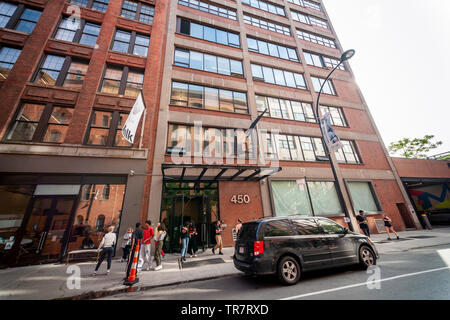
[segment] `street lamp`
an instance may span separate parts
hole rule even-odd
[[[350,219],[349,226],[351,231],[355,231],[352,224],[350,214],[347,209],[343,196],[340,184],[337,176],[336,169],[336,165],[331,155],[327,145],[324,142],[324,147],[325,151],[328,156],[331,166],[337,189],[337,194],[340,202],[343,206],[344,212],[346,217]],[[320,106],[319,102],[322,91],[324,86],[334,72],[343,62],[348,60],[352,58],[355,54],[355,50],[351,49],[344,52],[341,57],[339,64],[329,73],[324,82],[323,82],[319,91],[316,103],[316,119],[319,124],[320,130],[321,130],[322,138],[324,138],[325,134],[321,125],[320,126],[319,110],[319,106]]]

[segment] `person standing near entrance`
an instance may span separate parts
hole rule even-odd
[[[151,240],[154,235],[154,231],[152,227],[151,226],[151,221],[147,220],[144,227],[142,245],[140,255],[142,256],[143,260],[142,269],[147,262],[147,266],[148,265],[146,269],[148,271],[152,268],[151,255]]]
[[[215,254],[215,250],[218,249],[219,249],[219,255],[223,255],[222,251],[223,247],[222,236],[222,231],[223,231],[221,222],[219,219],[216,223],[215,229],[215,233],[216,245],[212,250],[212,253]]]
[[[392,225],[392,219],[386,215],[386,213],[383,214],[383,219],[386,229],[388,236],[388,240],[392,240],[390,236],[390,231],[392,231],[396,236],[398,241],[400,239],[399,236],[395,230]]]
[[[181,232],[180,238],[181,250],[181,261],[186,261],[186,259],[185,257],[188,249],[189,241],[189,228],[188,230],[189,223],[186,222],[184,226],[182,227]]]
[[[360,209],[358,217],[357,215],[356,218],[359,223],[359,225],[361,229],[367,237],[370,237],[370,232],[368,223],[367,218],[363,210],[361,210]]]
[[[198,249],[197,244],[197,239],[198,233],[196,227],[192,221],[191,221],[189,225],[189,229],[188,231],[189,235],[189,239],[188,252],[189,253],[191,258],[193,257],[197,257],[196,251],[197,253]]]
[[[107,258],[107,275],[111,274],[110,273],[112,258],[112,256],[114,252],[114,246],[116,243],[116,235],[114,232],[114,226],[110,226],[108,229],[108,233],[104,236],[99,246],[98,251],[102,250],[97,264],[94,273],[93,271],[93,276],[95,276],[96,275],[99,268],[106,256]]]
[[[166,229],[164,223],[159,223],[157,227],[156,236],[156,241],[155,256],[156,266],[153,270],[157,271],[162,269],[161,255],[165,237],[166,235]]]

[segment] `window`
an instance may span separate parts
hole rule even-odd
[[[8,47],[4,47],[0,48],[0,80],[5,79],[7,78],[10,72],[17,60],[20,55],[22,50]]]
[[[40,84],[48,86],[60,86],[77,90],[81,89],[88,67],[88,62],[82,61],[72,60],[72,57],[64,57],[52,55],[47,55],[36,73],[34,82]]]
[[[128,54],[133,54],[146,57],[148,53],[148,49],[150,42],[150,37],[145,35],[138,34],[134,31],[117,30],[114,37],[112,46],[112,50]]]
[[[266,20],[244,14],[244,21],[245,23],[256,27],[275,32],[286,35],[287,36],[291,36],[291,32],[289,27],[271,22],[268,20]]]
[[[317,157],[325,157],[325,152],[321,138],[298,136],[294,136],[281,134],[264,133],[262,139],[264,147],[266,159],[273,159],[299,161],[311,161],[309,162],[317,161]]]
[[[304,0],[287,0],[288,2],[296,4],[301,6],[307,8],[313,9],[318,11],[322,11],[322,9],[319,3],[316,3],[312,1]]]
[[[337,95],[335,91],[334,87],[331,81],[332,80],[327,80],[325,84],[325,79],[315,77],[311,77],[311,81],[312,80],[315,92],[319,92],[321,88],[322,84],[323,86],[322,93],[328,94],[331,95]]]
[[[200,108],[211,110],[232,112],[246,114],[248,113],[247,102],[247,97],[246,93],[227,90],[201,86],[177,82],[173,82],[172,84],[171,105]]]
[[[242,3],[259,9],[268,12],[282,16],[286,16],[285,12],[283,7],[275,5],[269,2],[261,0],[242,0]]]
[[[332,125],[339,126],[347,127],[348,125],[345,118],[342,108],[336,107],[320,106],[321,111],[323,115],[329,112],[331,113],[331,121]]]
[[[318,219],[319,224],[324,234],[344,234],[344,229],[342,226],[335,222],[330,220]]]
[[[337,48],[336,44],[334,40],[317,35],[303,31],[299,30],[297,30],[297,34],[300,39],[314,43],[324,46],[332,48]]]
[[[308,15],[292,10],[291,11],[291,12],[293,20],[310,25],[313,25],[321,27],[326,29],[330,29],[329,28],[327,21],[313,16]]]
[[[153,23],[154,11],[154,7],[146,5],[141,2],[136,2],[124,0],[121,12],[121,16],[130,19],[135,20],[146,23],[151,24]]]
[[[243,71],[242,62],[237,60],[220,57],[201,53],[195,51],[176,48],[175,53],[174,64],[178,66],[186,67],[194,69],[217,73],[230,76],[230,75],[237,76],[243,76]]]
[[[231,9],[202,1],[194,0],[179,0],[178,3],[184,6],[186,6],[209,13],[222,17],[227,18],[233,20],[237,20],[237,15],[236,11]]]
[[[98,232],[102,232],[104,231],[105,223],[105,217],[104,215],[100,215],[97,217],[96,224],[96,229]]]
[[[103,78],[100,91],[103,93],[117,94],[137,98],[142,88],[144,79],[144,75],[143,71],[134,70],[126,66],[125,67],[107,66]]]
[[[333,68],[339,65],[338,69],[341,70],[345,71],[346,70],[344,64],[340,64],[340,60],[323,56],[320,55],[307,52],[304,52],[305,57],[306,61],[307,64],[310,65],[322,68]]]
[[[179,18],[177,21],[177,32],[197,38],[233,47],[240,48],[240,39],[239,34],[234,33],[208,26],[195,23],[191,21]]]
[[[263,231],[264,233],[264,237],[275,237],[290,236],[294,235],[292,230],[291,225],[288,219],[284,220],[278,220],[266,222],[264,225]]]
[[[284,99],[272,98],[264,96],[257,95],[255,96],[258,112],[261,115],[264,110],[268,109],[264,116],[268,117],[277,118],[315,123],[316,121],[311,104],[297,101],[285,100]]]
[[[339,215],[343,213],[343,211],[338,198],[334,182],[314,182],[308,181],[307,183],[314,212],[315,215],[322,216],[335,216]]]
[[[107,184],[103,186],[102,195],[102,200],[108,200],[110,196],[110,186],[111,185]]]
[[[45,105],[41,104],[24,103],[8,135],[6,140],[15,141],[46,142],[47,143],[63,143],[68,127],[72,119],[73,113],[73,108],[62,107],[49,104]]]
[[[70,2],[73,4],[99,11],[104,12],[106,12],[109,2],[109,0],[71,0]]]
[[[129,114],[116,111],[110,111],[94,110],[94,111],[91,117],[89,128],[85,144],[90,145],[113,147],[133,147],[130,143],[123,138],[121,131]]]
[[[341,140],[342,145],[343,143],[343,148],[339,149],[335,154],[338,161],[343,163],[354,164],[360,164],[361,162],[354,143],[353,141],[349,141]]]
[[[378,212],[382,210],[378,203],[375,191],[371,183],[369,182],[347,182],[347,184],[351,197],[354,209],[357,213],[360,209],[366,212],[374,212],[372,213]]]
[[[249,50],[255,52],[283,59],[300,62],[299,60],[296,49],[283,46],[249,37],[247,39]]]
[[[70,18],[64,17],[60,22],[54,37],[56,39],[91,46],[95,46],[100,30],[101,26],[100,25],[82,20],[80,21],[74,20]]]
[[[6,2],[0,2],[0,28],[4,28],[11,29],[19,31],[26,33],[32,33],[41,15],[41,11],[29,8],[22,4],[13,4]]]
[[[299,74],[287,71],[271,68],[254,64],[251,64],[253,79],[260,80],[265,81],[263,82],[284,86],[302,89],[306,90],[307,89],[303,74]]]
[[[303,219],[301,220],[299,219],[291,220],[294,229],[298,236],[299,235],[312,235],[321,234],[320,229],[317,223],[312,219]]]
[[[274,206],[276,216],[302,215],[307,216],[312,216],[312,209],[310,203],[307,189],[305,184],[298,185],[295,181],[272,181],[271,183]]]

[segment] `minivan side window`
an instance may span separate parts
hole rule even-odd
[[[313,220],[301,219],[297,219],[299,220],[292,220],[292,223],[295,231],[297,235],[313,235],[321,233],[321,231],[317,223]]]
[[[276,237],[287,236],[291,236],[293,235],[289,221],[289,220],[285,219],[287,220],[270,221],[265,224],[263,229],[264,231],[264,237]]]
[[[344,228],[340,225],[333,221],[318,219],[319,223],[323,231],[323,233],[328,234],[343,234],[344,232]]]

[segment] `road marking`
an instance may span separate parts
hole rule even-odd
[[[368,283],[373,284],[379,282],[389,281],[401,278],[409,277],[418,275],[423,274],[446,270],[450,269],[450,266],[446,267],[439,268],[427,270],[418,272],[401,275],[379,280],[371,281],[345,286],[335,288],[331,289],[314,292],[295,296],[284,298],[279,300],[292,300],[311,296],[343,290],[362,286],[367,286]]]

